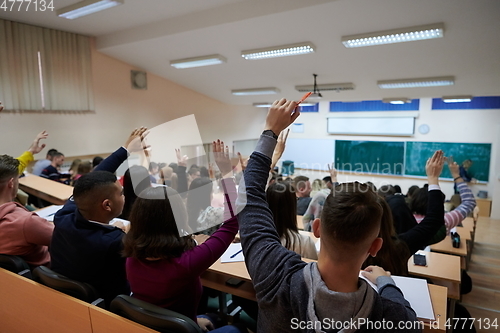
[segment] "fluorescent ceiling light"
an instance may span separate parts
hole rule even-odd
[[[454,79],[453,75],[448,77],[441,77],[425,78],[409,79],[393,80],[389,80],[377,81],[378,86],[383,89],[404,88],[424,87],[441,86],[454,85]]]
[[[71,19],[75,19],[87,15],[100,11],[123,4],[125,0],[85,0],[75,4],[65,7],[56,11],[57,15],[64,18]]]
[[[355,87],[353,83],[340,83],[336,84],[323,84],[317,85],[317,90],[322,91],[338,91],[349,90],[353,90]],[[295,89],[300,92],[306,92],[313,91],[314,89],[314,85],[303,85],[299,86],[295,86]]]
[[[388,44],[421,40],[439,38],[444,37],[444,24],[441,23],[419,26],[375,32],[355,35],[345,36],[341,39],[345,47],[350,48],[377,45]]]
[[[267,108],[271,107],[273,103],[263,102],[253,103],[253,106],[256,107],[263,108]],[[317,104],[317,102],[311,102],[305,101],[301,103],[300,106],[313,106]]]
[[[384,98],[383,101],[384,103],[388,103],[392,104],[399,105],[412,102],[411,101],[411,99],[407,98]]]
[[[280,92],[281,91],[277,88],[272,87],[268,88],[263,88],[245,89],[233,90],[230,92],[234,95],[240,96],[247,95],[261,95],[276,94]]]
[[[469,95],[464,95],[462,96],[443,96],[442,98],[443,102],[448,103],[470,102],[472,101],[473,96]]]
[[[241,55],[244,59],[249,60],[253,60],[270,58],[297,55],[311,53],[315,51],[315,48],[313,44],[309,42],[300,43],[280,46],[267,48],[258,49],[242,51]]]
[[[213,55],[197,57],[174,60],[170,62],[170,65],[178,69],[198,67],[221,64],[226,62],[226,58],[220,55],[216,54],[217,55]]]

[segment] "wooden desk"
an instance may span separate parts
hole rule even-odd
[[[255,301],[256,300],[255,293],[248,271],[244,262],[221,263],[220,259],[215,263],[201,276],[203,285],[207,287]],[[445,287],[429,284],[428,286],[433,307],[435,318],[438,319],[434,325],[438,328],[431,329],[431,323],[426,323],[424,327],[424,332],[435,332],[445,333],[445,326],[447,306],[447,288]],[[226,280],[231,277],[234,277],[246,281],[238,287],[231,287],[225,284]],[[305,260],[303,261],[310,262],[315,260]]]
[[[63,205],[72,194],[73,192],[73,187],[55,181],[49,180],[45,178],[33,175],[30,175],[25,177],[19,178],[19,185],[20,189],[30,194],[57,205]]]
[[[428,285],[429,291],[433,307],[434,313],[436,319],[435,322],[425,323],[424,327],[423,332],[428,333],[435,332],[445,333],[446,329],[445,324],[446,324],[447,304],[446,298],[447,292],[447,288],[445,287],[429,284]]]
[[[479,216],[488,217],[490,217],[491,211],[492,202],[491,199],[489,199],[475,198],[477,206],[479,209]]]
[[[430,246],[432,252],[438,252],[446,254],[455,255],[461,258],[461,269],[467,269],[467,261],[468,251],[467,249],[468,245],[464,234],[463,238],[459,231],[461,237],[460,248],[453,248],[452,243],[451,236],[447,236],[440,242]]]
[[[456,300],[460,300],[461,268],[461,262],[460,258],[461,257],[434,252],[426,252],[427,266],[418,266],[413,263],[413,255],[408,262],[408,269],[410,274],[417,277],[427,278],[431,279],[433,283],[448,288],[447,297]]]
[[[92,329],[92,333],[149,333],[158,332],[158,331],[151,329],[127,319],[105,310],[95,306],[89,305],[88,307]]]
[[[13,333],[38,332],[65,333],[69,331],[76,333],[92,333],[92,326],[90,320],[88,308],[89,304],[51,289],[28,279],[0,268],[0,296],[1,294],[0,310],[1,326],[0,331]]]
[[[304,230],[303,220],[303,216],[299,215],[295,216],[297,217],[297,226],[299,230]]]

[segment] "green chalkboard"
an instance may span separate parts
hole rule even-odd
[[[367,173],[394,175],[403,175],[404,165],[404,160],[405,142],[362,141],[335,140],[335,166],[337,170]]]
[[[427,159],[432,156],[435,151],[441,149],[447,157],[452,156],[455,161],[460,164],[467,159],[471,159],[473,164],[469,171],[470,175],[478,180],[487,182],[489,178],[490,159],[491,151],[491,144],[471,143],[453,143],[431,142],[406,142],[405,175],[410,176],[426,176],[425,167]],[[451,178],[451,175],[446,165],[441,176],[442,178]]]

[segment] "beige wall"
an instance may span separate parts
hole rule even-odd
[[[37,133],[44,129],[49,132],[49,137],[46,141],[47,148],[55,148],[61,151],[67,156],[94,154],[111,152],[123,144],[133,128],[140,126],[154,127],[167,121],[191,114],[195,115],[203,142],[209,142],[218,138],[227,141],[257,138],[264,125],[266,111],[249,106],[241,106],[227,105],[152,74],[148,72],[148,90],[132,90],[130,83],[130,69],[138,69],[130,65],[100,53],[93,49],[92,54],[93,77],[95,94],[95,114],[37,114],[29,113],[19,114],[1,113],[0,118],[0,152],[16,156],[27,148]]]

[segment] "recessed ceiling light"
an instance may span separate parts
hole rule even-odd
[[[270,58],[297,55],[311,53],[315,51],[315,48],[313,44],[309,42],[300,43],[280,46],[258,49],[242,51],[241,55],[244,59],[249,60],[253,60]]]
[[[382,31],[375,32],[355,35],[345,36],[341,39],[345,47],[350,48],[368,46],[406,42],[429,39],[440,38],[444,36],[444,23],[434,24]]]
[[[74,19],[97,12],[113,7],[123,4],[125,0],[85,0],[69,6],[63,8],[56,11],[57,16],[69,19]]]
[[[391,80],[387,80],[377,81],[378,86],[383,89],[404,88],[424,87],[441,86],[454,85],[454,79],[453,75],[448,77],[444,77],[422,78],[411,79]]]
[[[276,94],[280,92],[281,91],[277,88],[271,87],[267,88],[263,88],[243,89],[233,90],[230,92],[234,95],[240,96],[247,95],[259,95]]]
[[[226,58],[220,55],[216,54],[217,55],[213,55],[197,57],[174,60],[170,62],[170,65],[178,69],[198,67],[221,64],[226,62]]]

